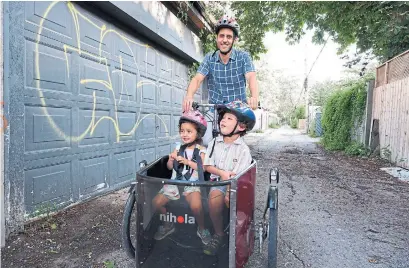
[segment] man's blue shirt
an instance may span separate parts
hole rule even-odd
[[[236,100],[240,100],[246,103],[246,81],[245,74],[249,72],[255,72],[255,69],[249,53],[239,50],[233,49],[227,64],[225,64],[221,61],[218,50],[213,56],[213,52],[207,54],[199,67],[197,72],[202,74],[208,78],[209,99],[209,103],[218,104],[228,103]]]

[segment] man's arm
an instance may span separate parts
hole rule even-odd
[[[245,75],[247,82],[248,82],[251,95],[248,101],[248,105],[254,110],[258,108],[259,94],[258,89],[258,85],[256,77],[256,72],[247,72]]]
[[[187,92],[183,102],[183,111],[187,111],[192,107],[193,99],[194,95],[200,86],[203,81],[205,77],[203,74],[199,73],[197,73],[192,79],[187,89]]]

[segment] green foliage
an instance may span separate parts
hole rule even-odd
[[[280,125],[275,123],[270,123],[269,126],[269,128],[277,129],[280,128]]]
[[[338,82],[327,80],[329,81],[319,82],[313,85],[309,91],[309,95],[311,102],[312,105],[317,106],[324,106],[328,99],[334,91],[336,91],[340,86]]]
[[[292,112],[291,114],[290,125],[292,128],[296,128],[298,127],[298,123],[299,119],[305,119],[305,106],[297,106]]]
[[[296,118],[291,118],[290,123],[290,127],[294,129],[298,128],[298,119]]]
[[[317,44],[323,44],[328,34],[339,46],[339,53],[344,52],[348,46],[357,43],[358,53],[370,51],[381,60],[386,60],[409,49],[409,1],[394,2],[390,1],[372,1],[368,2],[340,1],[291,2],[283,1],[236,1],[230,6],[235,12],[242,29],[241,38],[245,43],[244,48],[248,50],[254,58],[258,58],[258,54],[266,52],[262,41],[266,32],[271,31],[279,32],[284,31],[287,36],[287,41],[291,44],[299,42],[305,33],[305,29],[314,29],[313,42]]]
[[[352,142],[352,143],[348,145],[345,149],[345,153],[348,155],[361,156],[368,156],[370,153],[370,149],[365,147],[362,143],[356,142]]]
[[[113,262],[114,261],[108,260],[104,262],[104,268],[115,268],[115,263]]]
[[[344,150],[351,145],[351,131],[354,125],[354,122],[362,122],[364,112],[366,104],[366,82],[373,77],[366,77],[350,83],[346,85],[331,95],[324,107],[324,110],[322,118],[322,125],[324,132],[322,142],[325,148],[331,150]],[[353,151],[354,147],[348,150]]]
[[[190,81],[195,75],[196,75],[198,67],[199,67],[199,63],[195,62],[193,64],[188,67],[188,75]]]
[[[309,136],[314,138],[317,137],[316,132],[316,123],[315,119],[313,119],[310,125],[308,133]]]
[[[298,119],[305,119],[305,106],[299,106],[294,110],[293,117],[294,117]]]

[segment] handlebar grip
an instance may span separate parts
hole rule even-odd
[[[192,107],[194,110],[198,110],[199,106],[199,103],[198,102],[194,102],[192,103]]]

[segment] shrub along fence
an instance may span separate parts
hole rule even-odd
[[[322,143],[326,149],[333,150],[344,150],[350,154],[357,155],[368,154],[370,123],[372,101],[368,92],[372,92],[373,88],[373,83],[369,80],[373,80],[373,76],[360,79],[349,83],[343,86],[331,96],[325,104],[322,116],[322,126],[323,130]],[[369,115],[369,121],[367,119]]]

